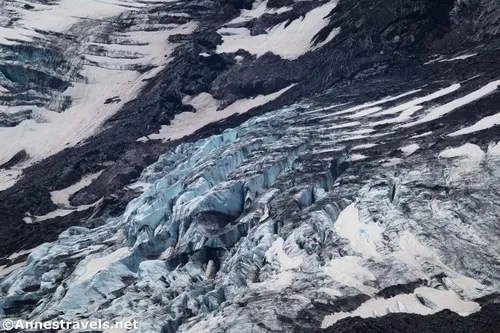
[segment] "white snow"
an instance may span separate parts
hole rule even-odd
[[[255,18],[258,18],[265,14],[280,14],[288,11],[292,9],[291,7],[271,8],[267,8],[268,0],[262,1],[257,1],[253,4],[253,8],[250,10],[243,9],[238,17],[227,23],[228,24],[233,24],[238,23],[247,22]]]
[[[390,158],[392,159],[388,159],[386,162],[382,163],[382,166],[387,167],[397,165],[401,163],[402,161],[402,159],[398,158]]]
[[[69,197],[80,190],[89,185],[96,179],[101,175],[104,170],[84,176],[81,180],[74,184],[66,188],[59,190],[50,192],[53,203],[61,207],[70,207],[71,205],[69,201]]]
[[[11,169],[1,169],[0,172],[0,191],[2,191],[12,186],[17,182],[20,177],[22,173],[22,171],[21,170]],[[6,163],[4,162],[0,164]],[[8,159],[4,160],[7,161]]]
[[[427,136],[432,134],[433,133],[432,131],[428,131],[418,135],[412,136],[411,139],[415,139]]]
[[[376,244],[382,241],[382,228],[374,224],[367,224],[360,221],[358,210],[355,203],[352,203],[343,210],[339,215],[335,223],[335,229],[339,235],[349,240],[352,247],[356,252],[360,253],[363,257],[368,258],[373,257],[377,258],[381,256],[376,249]]]
[[[11,260],[13,260],[23,255],[29,254],[29,253],[33,252],[36,248],[37,247],[26,250],[22,250],[18,252],[13,253],[6,259]]]
[[[130,254],[130,250],[126,247],[123,247],[105,256],[99,258],[93,259],[86,263],[85,267],[83,268],[83,272],[80,272],[81,275],[77,277],[77,282],[82,282],[86,281],[90,279],[101,270],[108,267],[112,263],[117,261],[125,257]]]
[[[500,141],[495,145],[493,142],[488,148],[488,154],[491,155],[496,156],[500,156]]]
[[[417,90],[410,91],[396,96],[389,96],[382,99],[378,101],[372,102],[367,103],[353,107],[333,113],[336,115],[341,115],[368,108],[370,108],[396,100],[416,93],[420,91],[421,91],[421,89],[417,89]]]
[[[3,170],[0,174],[0,189],[8,188],[15,183],[22,169],[64,149],[75,145],[98,131],[103,123],[114,114],[127,102],[135,98],[147,79],[157,74],[167,62],[176,45],[168,41],[168,36],[174,34],[190,34],[196,27],[196,23],[191,22],[183,25],[175,26],[163,31],[133,31],[121,37],[141,42],[141,45],[103,45],[107,48],[112,49],[118,47],[134,52],[140,52],[144,57],[137,59],[127,60],[131,63],[158,66],[143,74],[133,70],[106,69],[108,61],[112,69],[125,61],[121,59],[114,59],[103,57],[95,57],[103,67],[85,65],[80,74],[88,78],[88,83],[75,82],[64,93],[73,99],[73,105],[64,112],[59,113],[43,109],[36,110],[36,117],[45,121],[39,122],[33,119],[27,120],[14,127],[0,128],[0,142],[9,142],[9,145],[0,145],[0,164],[4,163],[18,152],[25,149],[31,159],[9,171],[9,173],[18,173],[9,175]],[[44,30],[65,31],[73,24],[87,18],[103,19],[130,10],[136,10],[129,5],[152,6],[144,2],[133,3],[121,1],[71,0],[63,0],[52,6],[45,6],[43,12],[29,11],[23,12],[23,19],[17,23],[27,27],[28,31],[35,28]],[[120,102],[116,103],[104,104],[105,99],[118,95]],[[0,36],[8,36],[5,28],[0,31]],[[89,36],[83,36],[83,47],[87,42]],[[24,29],[12,28],[19,33],[25,33]]]
[[[460,60],[464,60],[473,57],[477,55],[477,53],[473,53],[475,54],[467,54],[459,56],[454,57],[449,59],[444,59],[437,61],[440,62],[450,62]]]
[[[334,125],[327,127],[328,130],[339,129],[351,127],[357,126],[361,125],[361,123],[357,121],[353,121],[355,122],[350,122],[337,125]]]
[[[444,264],[434,250],[420,243],[413,233],[406,231],[400,236],[400,250],[394,254],[398,259],[402,261],[418,276],[425,279],[428,278],[425,268],[428,264],[432,264],[442,269],[448,276],[446,281],[447,287],[462,295],[466,295],[471,298],[479,297],[481,295],[480,291],[484,288],[478,281],[462,275]]]
[[[462,180],[476,168],[480,165],[480,163],[484,158],[486,154],[478,145],[467,143],[459,147],[446,149],[439,154],[439,157],[448,159],[450,158],[454,158],[451,163],[450,167],[447,168],[444,175],[447,183],[451,183]]]
[[[126,186],[129,189],[133,190],[137,190],[141,192],[145,192],[152,184],[151,183],[141,182],[136,182]]]
[[[439,290],[427,287],[419,287],[411,294],[402,294],[388,299],[378,298],[374,298],[367,301],[352,312],[339,312],[325,317],[322,323],[322,328],[327,328],[343,318],[358,316],[362,318],[378,317],[390,313],[412,313],[424,315],[433,314],[445,309],[448,309],[463,316],[479,311],[480,307],[478,303],[469,301],[464,301],[452,290]],[[424,305],[418,300],[417,295],[423,297],[435,306],[431,308]]]
[[[376,280],[376,277],[368,269],[364,268],[361,264],[362,259],[360,257],[352,256],[346,256],[334,259],[327,263],[324,268],[326,274],[336,281],[347,286],[353,287],[366,294],[371,295],[377,292],[377,289],[365,285],[364,282]]]
[[[4,265],[0,266],[0,277],[3,277],[14,271],[19,268],[24,266],[25,263],[23,262],[15,264],[7,267],[6,265]]]
[[[422,103],[424,103],[436,99],[454,92],[458,90],[462,86],[459,84],[455,84],[448,87],[435,92],[426,96],[424,96],[396,106],[375,114],[375,116],[389,115],[401,112],[415,107]]]
[[[475,54],[466,54],[462,55],[447,59],[442,56],[438,56],[437,58],[427,61],[429,62],[424,63],[424,65],[427,65],[438,62],[442,63],[445,62],[450,62],[460,60],[465,60],[471,57],[473,57],[477,55],[477,53],[473,53]]]
[[[371,108],[365,109],[358,112],[352,115],[347,116],[347,118],[356,119],[361,118],[366,116],[377,112],[383,109],[380,107],[373,107]]]
[[[413,115],[415,113],[422,109],[423,109],[423,107],[419,105],[411,107],[405,110],[398,116],[394,118],[387,119],[376,122],[371,123],[370,125],[372,126],[376,126],[386,124],[391,124],[395,123],[404,122],[410,119]]]
[[[222,120],[234,114],[242,114],[255,107],[263,105],[275,99],[293,86],[293,84],[279,91],[268,95],[260,95],[254,98],[243,99],[235,102],[224,109],[217,110],[221,103],[206,92],[194,97],[184,99],[183,103],[192,105],[196,110],[196,112],[184,112],[176,116],[169,126],[163,125],[158,133],[152,134],[139,139],[140,141],[155,140],[161,140],[166,141],[178,139],[191,134],[200,129],[206,125]]]
[[[498,113],[493,115],[485,117],[480,120],[473,125],[464,128],[449,134],[447,135],[450,136],[456,136],[463,135],[483,130],[488,129],[492,127],[500,125],[500,113]]]
[[[0,27],[0,44],[16,44],[17,42],[8,39],[17,39],[25,41],[33,41],[33,37],[44,37],[35,31],[35,29],[58,32],[64,32],[73,25],[84,20],[93,19],[98,20],[102,20],[122,13],[137,8],[148,6],[147,1],[140,1],[132,2],[124,0],[60,0],[49,5],[30,2],[30,5],[35,6],[34,10],[27,10],[17,6],[15,2],[11,3],[2,3],[5,9],[18,14],[20,18],[10,27]],[[160,0],[155,3],[167,2],[171,2],[171,0]]]
[[[407,156],[408,156],[412,154],[420,148],[418,144],[411,144],[406,146],[405,146],[399,149],[406,155]]]
[[[352,154],[351,156],[350,154],[349,161],[351,161],[352,162],[362,160],[367,158],[370,157],[362,154]]]
[[[102,200],[102,198],[97,201],[91,204],[76,206],[71,206],[63,208],[57,209],[44,215],[38,216],[28,216],[23,219],[27,223],[43,222],[43,221],[57,217],[62,217],[70,214],[76,211],[83,211],[93,207],[99,204]]]
[[[458,108],[471,103],[482,98],[483,98],[497,90],[500,83],[500,79],[489,83],[483,87],[467,95],[453,101],[445,104],[439,107],[432,109],[429,114],[418,120],[414,122],[407,124],[401,126],[403,127],[408,127],[427,122],[437,119],[446,114]]]
[[[297,258],[292,258],[288,256],[285,252],[283,248],[284,242],[283,238],[279,237],[278,239],[273,242],[271,247],[266,251],[265,255],[267,262],[272,263],[276,260],[281,270],[289,270],[297,268],[301,266],[303,259],[299,257]]]
[[[456,148],[450,148],[443,151],[438,156],[445,158],[464,157],[468,157],[472,159],[478,160],[482,159],[485,155],[482,149],[478,146],[470,143],[468,143]]]
[[[367,144],[363,144],[357,145],[351,148],[351,150],[358,150],[370,148],[378,145],[376,144],[371,143]]]
[[[330,20],[326,17],[337,4],[338,0],[333,0],[308,12],[303,18],[296,19],[291,22],[283,22],[275,26],[268,29],[266,34],[251,36],[248,28],[232,28],[228,27],[219,29],[218,32],[223,38],[223,43],[217,47],[217,53],[230,53],[243,49],[255,55],[261,56],[269,51],[285,59],[295,59],[304,54],[320,47],[332,40],[339,32],[339,28],[334,29],[325,41],[314,47],[312,45],[312,39],[319,31],[327,25]],[[252,15],[257,15],[257,9],[262,12],[262,4],[255,9],[251,11]]]

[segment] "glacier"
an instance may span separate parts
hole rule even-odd
[[[83,320],[138,321],[138,332],[205,332],[209,333],[256,332],[467,332],[496,333],[499,326],[500,282],[499,219],[500,157],[499,30],[500,6],[493,0],[412,1],[408,0],[195,0],[191,1],[91,0],[17,1],[0,2],[0,323],[4,320],[70,321]]]
[[[425,137],[408,139],[421,145],[421,149],[399,161],[369,154],[371,146],[357,148],[367,155],[364,162],[352,158],[348,144],[360,131],[331,127],[356,112],[357,108],[335,107],[303,103],[290,106],[252,119],[237,127],[195,142],[181,144],[144,170],[138,182],[150,184],[144,193],[130,202],[122,216],[108,220],[105,225],[96,228],[72,227],[61,234],[56,242],[40,245],[28,255],[25,266],[11,273],[0,282],[1,297],[0,306],[6,316],[20,310],[38,320],[79,318],[119,320],[132,317],[140,321],[140,332],[214,332],[221,326],[227,332],[247,331],[292,330],[285,318],[292,318],[300,324],[300,312],[321,305],[326,306],[347,299],[352,303],[318,319],[318,327],[334,325],[338,319],[363,311],[365,318],[400,312],[429,314],[449,309],[463,316],[479,311],[481,298],[495,293],[500,288],[497,276],[500,264],[498,248],[490,246],[498,237],[498,197],[493,189],[500,186],[498,143],[494,142],[485,151],[473,144],[441,151],[439,157],[418,153],[433,146]],[[417,283],[412,290],[391,295],[396,303],[381,295],[393,286]],[[408,105],[413,93],[393,101],[398,105]],[[484,200],[484,192],[489,193],[487,209],[474,200]],[[385,109],[388,102],[390,97],[378,104]]]

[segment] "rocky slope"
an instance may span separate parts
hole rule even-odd
[[[500,94],[498,23],[500,7],[493,1],[264,1],[109,2],[100,11],[72,16],[76,6],[61,2],[6,5],[1,70],[4,76],[0,136],[4,140],[2,174],[4,191],[0,192],[1,243],[0,317],[35,319],[138,319],[141,332],[269,332],[273,331],[376,332],[434,332],[443,329],[461,332],[497,332],[500,263],[499,230]],[[68,15],[67,28],[46,27],[44,32],[27,12],[35,10]]]

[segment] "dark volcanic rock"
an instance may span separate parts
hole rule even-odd
[[[22,150],[14,155],[10,160],[0,166],[0,168],[8,169],[21,162],[27,159],[28,157],[28,155],[25,150]]]
[[[380,332],[389,333],[446,333],[451,331],[459,333],[499,333],[500,319],[498,315],[500,308],[500,304],[486,305],[481,311],[465,317],[459,315],[448,310],[445,310],[436,314],[425,316],[413,314],[389,314],[380,318],[362,319],[358,317],[343,319],[333,326],[323,330],[310,331],[310,332],[339,333],[363,332],[370,333]],[[302,332],[298,329],[297,332]]]

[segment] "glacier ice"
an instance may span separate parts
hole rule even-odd
[[[124,214],[95,229],[73,227],[62,233],[56,242],[43,244],[30,253],[24,266],[11,273],[0,282],[2,316],[18,310],[27,317],[36,319],[85,317],[117,320],[130,317],[140,320],[140,332],[209,332],[223,326],[227,332],[262,331],[260,324],[277,331],[288,328],[285,318],[296,318],[301,311],[319,303],[359,297],[359,305],[327,318],[339,318],[349,312],[366,314],[370,298],[376,301],[378,292],[394,285],[426,280],[422,288],[431,300],[445,289],[452,299],[471,304],[471,312],[478,309],[474,299],[498,290],[499,253],[488,245],[497,238],[496,209],[484,214],[484,208],[470,199],[481,195],[484,189],[499,186],[498,155],[484,153],[467,169],[459,168],[464,161],[444,157],[454,151],[443,152],[441,158],[414,153],[407,157],[412,163],[373,160],[356,161],[345,146],[346,140],[363,132],[370,137],[369,124],[350,132],[330,126],[349,115],[320,105],[297,104],[252,119],[240,126],[195,142],[184,143],[163,155],[143,172],[138,182],[151,184],[142,195],[130,202]],[[399,296],[389,305],[394,312],[411,309],[414,299],[411,293]],[[472,181],[465,182],[445,176],[458,167],[461,177]],[[360,162],[370,169],[370,177],[363,177]],[[413,135],[408,142],[420,142]],[[499,198],[489,198],[491,205]]]

